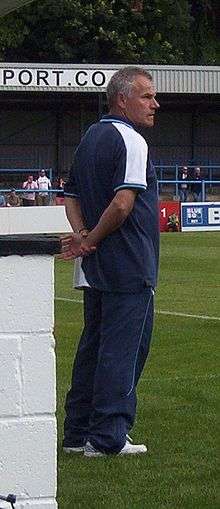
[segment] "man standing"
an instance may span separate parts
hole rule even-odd
[[[66,452],[84,451],[85,456],[98,456],[108,454],[132,454],[147,452],[146,445],[135,445],[130,442],[127,435],[134,423],[136,408],[136,386],[148,354],[153,323],[153,296],[157,278],[159,245],[158,206],[156,179],[154,170],[150,160],[148,146],[145,140],[136,130],[136,126],[149,127],[154,126],[154,115],[159,106],[155,98],[156,94],[151,75],[141,67],[124,67],[114,74],[107,87],[109,114],[88,129],[76,151],[69,179],[65,187],[65,201],[67,216],[75,233],[63,241],[63,259],[83,256],[82,270],[87,287],[84,291],[85,324],[73,367],[72,386],[66,397],[66,416],[64,429],[65,435],[63,445]]]
[[[202,180],[201,171],[200,167],[195,167],[195,168],[193,172],[192,179],[194,181],[191,185],[191,189],[193,196],[194,201],[196,201],[198,202],[202,200]]]
[[[46,176],[45,171],[46,170],[41,170],[40,173],[38,180],[37,180],[39,191],[37,199],[37,202],[39,206],[44,206],[49,205],[49,197],[48,190],[51,189],[51,184],[50,179]]]
[[[189,179],[188,170],[187,166],[184,166],[181,172],[180,179],[181,180],[184,182],[180,184],[180,192],[179,190],[180,200],[182,202],[186,202],[188,197],[188,184],[184,181],[186,181]]]

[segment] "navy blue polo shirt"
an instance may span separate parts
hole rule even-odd
[[[158,268],[159,246],[159,222],[157,189],[155,172],[149,157],[148,146],[143,137],[135,130],[135,126],[129,121],[120,117],[106,115],[100,121],[89,128],[83,137],[75,153],[68,182],[65,187],[65,195],[79,199],[86,226],[90,230],[96,226],[101,216],[119,190],[132,188],[138,190],[133,209],[123,224],[99,243],[96,252],[83,259],[82,267],[89,285],[94,288],[104,291],[135,292],[141,291],[145,286],[156,286]]]

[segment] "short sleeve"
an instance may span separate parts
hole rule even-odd
[[[147,169],[148,147],[146,142],[143,137],[132,128],[120,123],[115,123],[114,125],[118,131],[120,136],[120,141],[118,146],[114,177],[113,178],[113,187],[115,192],[124,188],[132,188],[140,190],[146,190],[147,186]]]
[[[68,197],[79,198],[79,194],[76,181],[74,169],[74,164],[72,164],[70,171],[69,177],[67,182],[65,183],[64,188],[64,195]]]

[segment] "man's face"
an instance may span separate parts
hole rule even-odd
[[[132,90],[129,96],[123,96],[123,104],[122,109],[126,117],[135,124],[145,127],[152,127],[154,124],[154,116],[156,111],[159,107],[159,103],[155,100],[156,92],[154,86],[151,80],[150,80],[144,76],[140,75],[134,79]]]

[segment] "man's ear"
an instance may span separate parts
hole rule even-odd
[[[122,109],[122,111],[126,108],[126,104],[127,98],[124,93],[120,92],[119,92],[117,96],[117,103],[120,109]]]

